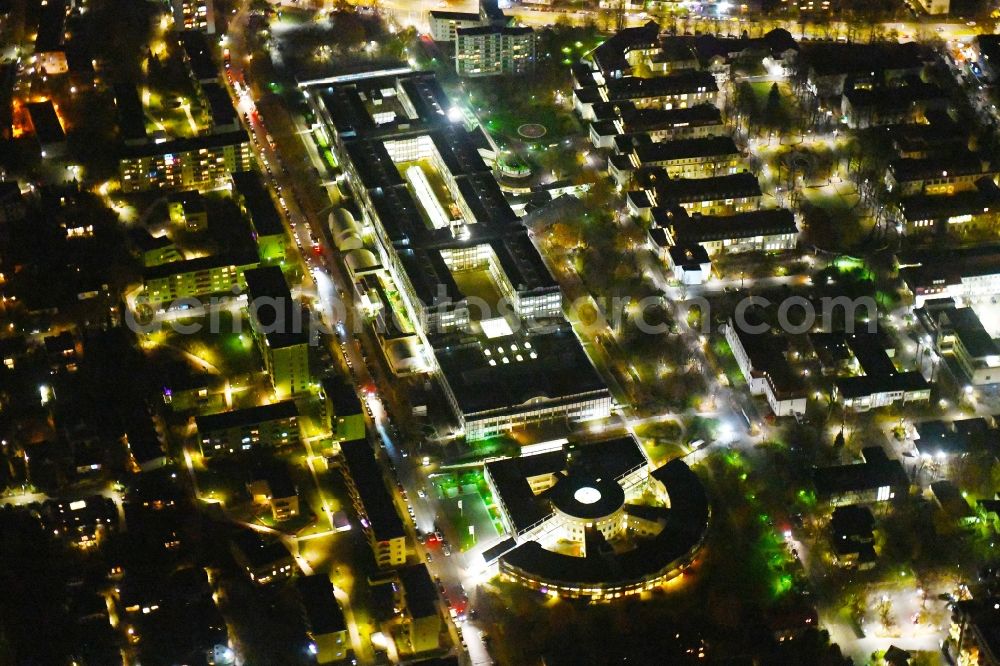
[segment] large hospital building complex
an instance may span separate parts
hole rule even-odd
[[[352,240],[340,244],[362,302],[381,318],[384,350],[391,367],[399,374],[429,372],[437,375],[457,424],[451,434],[473,438],[486,437],[542,420],[582,421],[608,416],[613,400],[563,316],[561,292],[536,249],[525,226],[509,205],[484,157],[492,155],[496,148],[480,127],[467,124],[463,114],[454,109],[432,73],[397,71],[303,86],[322,128],[346,171],[359,214],[355,228],[343,229],[335,226],[352,215],[330,216],[335,238]]]

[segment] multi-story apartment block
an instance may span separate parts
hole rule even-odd
[[[213,0],[170,0],[175,27],[178,30],[199,30],[209,34],[215,34],[215,13]]]
[[[119,173],[122,191],[127,193],[157,189],[208,189],[223,186],[228,182],[232,173],[251,170],[253,162],[247,131],[239,130],[230,132],[174,140],[163,143],[152,143],[124,146],[119,162]]]
[[[439,42],[450,42],[456,39],[458,29],[476,27],[480,25],[480,16],[476,13],[436,10],[431,10],[429,14],[430,32],[433,40]]]
[[[264,262],[281,262],[285,259],[289,243],[281,217],[271,195],[257,171],[232,173],[233,192],[243,212],[251,220],[260,258]]]
[[[311,382],[309,367],[309,322],[301,307],[294,302],[281,269],[276,266],[266,266],[246,272],[247,295],[251,326],[275,394],[282,398],[303,393],[309,390]]]
[[[590,123],[589,132],[592,144],[599,148],[614,148],[617,137],[645,133],[655,141],[700,138],[725,135],[727,131],[718,108],[711,104],[700,104],[684,108],[664,109],[638,109],[631,101],[595,103],[592,108],[595,120]]]
[[[372,445],[365,439],[341,442],[342,470],[355,511],[366,535],[379,568],[390,568],[402,565],[406,560],[406,540],[405,531],[394,501],[386,485]]]
[[[533,71],[535,60],[535,34],[532,28],[512,26],[510,20],[499,7],[496,0],[480,0],[478,13],[431,10],[429,14],[430,34],[436,42],[453,42],[456,72],[461,76],[486,76],[504,74],[521,74]]]
[[[323,378],[320,385],[320,392],[325,420],[329,423],[334,439],[338,441],[351,440],[363,438],[365,434],[365,411],[353,384],[338,376],[328,376]]]
[[[308,636],[311,642],[309,651],[313,653],[318,664],[325,664],[341,662],[347,658],[351,645],[347,623],[342,610],[335,596],[333,587],[328,575],[324,573],[298,577],[294,583],[301,602]]]
[[[232,454],[250,451],[259,447],[272,447],[292,445],[300,441],[298,421],[298,410],[293,400],[287,400],[282,402],[214,414],[195,417],[195,423],[202,455],[206,457],[222,454]]]
[[[975,230],[984,231],[994,228],[1000,218],[1000,190],[992,178],[984,177],[975,182],[976,189],[960,191],[952,195],[924,195],[920,194],[903,198],[899,205],[905,232],[909,234],[928,232],[938,233],[956,231],[962,232]]]
[[[832,506],[840,506],[878,502],[887,502],[907,495],[910,485],[907,473],[899,460],[889,459],[881,447],[867,447],[862,450],[863,462],[815,469],[813,473],[813,478],[818,498]]]
[[[533,70],[535,62],[535,34],[531,27],[510,27],[476,26],[456,30],[455,49],[456,70],[459,75],[472,77],[505,74],[524,74]]]
[[[238,295],[246,286],[244,272],[258,265],[257,256],[249,255],[218,255],[168,263],[148,268],[144,273],[144,289],[138,300],[156,309],[178,300],[200,298],[216,294]]]
[[[508,25],[510,21],[499,7],[497,0],[479,0],[479,12],[461,12],[438,10],[430,10],[429,15],[430,33],[434,41],[443,42],[450,42],[456,39],[457,31],[461,29],[483,26],[504,27]]]
[[[942,356],[954,359],[962,376],[957,379],[972,386],[984,386],[1000,383],[1000,347],[986,330],[976,312],[971,307],[956,307],[953,299],[944,298],[926,301],[923,307],[914,312],[931,337],[933,345]]]
[[[242,529],[230,539],[230,550],[235,561],[253,583],[263,586],[282,581],[292,577],[296,565],[293,556],[281,541],[275,538],[266,538],[261,534],[251,529]]]

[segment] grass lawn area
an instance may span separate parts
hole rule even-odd
[[[765,82],[759,82],[750,84],[755,96],[758,108],[763,109],[766,107],[772,86],[774,82],[767,81]],[[780,82],[778,83],[781,105],[785,111],[791,113],[795,111],[795,107],[793,103],[794,98],[790,85]]]
[[[750,85],[755,95],[757,103],[760,105],[766,104],[773,82],[758,82],[756,83],[751,83]]]
[[[210,316],[195,317],[178,320],[174,324],[190,326],[199,326],[200,330],[188,333],[183,333],[173,330],[169,326],[165,327],[163,333],[155,333],[152,337],[154,344],[174,349],[199,360],[199,364],[224,376],[230,376],[257,371],[259,367],[248,321],[243,320],[235,322],[230,313],[223,311],[215,314],[218,320],[217,332],[212,332],[213,325]],[[234,332],[234,328],[242,332]]]
[[[727,341],[723,338],[719,338],[712,343],[712,350],[719,364],[726,376],[731,386],[735,388],[739,388],[745,385],[745,380],[731,349]]]
[[[396,320],[403,333],[413,333],[415,329],[412,323],[407,315],[407,311],[399,293],[391,283],[387,283],[384,279],[382,283],[387,298],[396,316]]]
[[[674,420],[640,426],[636,428],[636,433],[648,458],[657,466],[671,459],[685,455],[687,451],[682,441],[683,426]]]
[[[222,502],[225,506],[229,507],[247,502],[246,487],[242,481],[219,466],[214,459],[209,461],[207,466],[202,469],[195,469],[195,474],[201,498],[205,500],[213,500]]]
[[[186,89],[175,94],[164,94],[158,91],[151,90],[147,102],[147,130],[155,130],[164,129],[169,136],[184,137],[190,137],[195,135],[186,111],[178,102],[185,102],[190,105],[192,115],[199,129],[205,129],[203,112],[201,112],[193,89]]]
[[[857,217],[855,210],[860,198],[851,186],[845,186],[842,191],[831,187],[808,187],[803,189],[803,195],[809,203],[827,210],[831,215],[843,218],[850,217]]]
[[[455,281],[462,293],[471,298],[474,297],[483,301],[491,311],[485,313],[478,308],[471,308],[470,316],[477,321],[485,317],[496,316],[497,308],[502,297],[500,293],[489,274],[487,270],[469,270],[467,271],[457,271],[453,273]]]
[[[568,135],[582,133],[584,128],[576,119],[571,110],[556,105],[552,89],[539,89],[530,85],[525,90],[525,81],[505,80],[469,81],[465,84],[469,90],[472,107],[486,128],[502,144],[506,141],[534,143],[546,145],[560,140]],[[517,129],[528,122],[545,126],[547,133],[538,139],[529,140],[519,135]]]
[[[550,104],[528,104],[516,109],[512,108],[494,108],[483,112],[481,116],[486,127],[491,133],[507,140],[528,141],[516,132],[520,126],[529,123],[536,123],[544,126],[547,131],[545,135],[535,141],[539,143],[546,144],[557,141],[566,135],[577,132],[578,128],[573,118],[561,112]]]
[[[455,462],[468,461],[477,461],[489,456],[500,455],[517,455],[519,448],[518,443],[505,436],[496,436],[477,440],[466,440],[466,446],[468,452],[459,456]]]

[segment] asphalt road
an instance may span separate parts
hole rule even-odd
[[[332,203],[329,199],[317,201],[316,189],[307,187],[310,182],[314,183],[325,168],[310,135],[299,119],[289,113],[290,120],[297,130],[294,137],[279,133],[271,137],[250,93],[237,97],[236,103],[248,129],[255,138],[254,147],[262,172],[269,175],[269,183],[284,203],[283,209],[290,234],[295,241],[308,275],[302,286],[304,291],[315,290],[315,303],[332,329],[344,332],[330,348],[342,372],[349,372],[369,406],[369,427],[378,434],[383,446],[384,474],[405,520],[408,505],[413,509],[415,520],[407,523],[417,559],[424,562],[431,553],[428,569],[440,580],[447,598],[460,605],[464,591],[474,604],[481,551],[497,540],[485,541],[472,551],[461,554],[455,546],[450,556],[444,556],[441,544],[418,544],[416,528],[426,534],[434,531],[437,522],[451,543],[458,543],[457,535],[448,533],[449,526],[442,520],[431,496],[420,498],[419,491],[430,487],[419,458],[411,455],[405,443],[393,440],[392,413],[397,419],[405,417],[405,405],[385,371],[375,360],[378,343],[372,330],[358,314],[352,296],[354,292],[339,254],[330,244],[326,221]],[[482,630],[470,621],[448,624],[454,645],[461,645],[460,631],[468,650],[456,650],[463,662],[479,666],[493,663],[481,638]],[[230,50],[232,83],[244,86],[244,67],[248,53],[244,31],[247,15],[244,5],[231,22],[228,44]],[[302,153],[286,141],[304,141],[308,157],[297,164],[285,159],[282,155]]]

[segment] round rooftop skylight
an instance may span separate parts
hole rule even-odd
[[[601,492],[595,488],[587,486],[585,486],[576,490],[574,494],[574,499],[582,504],[593,504],[601,499]]]

